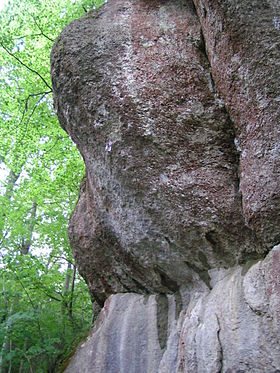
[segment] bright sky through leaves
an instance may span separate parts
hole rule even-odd
[[[7,175],[7,170],[4,164],[1,163],[0,166],[0,183],[2,182],[1,181],[5,180],[5,179]],[[3,7],[4,7],[7,2],[7,0],[0,0],[0,12]],[[0,184],[0,195],[2,191],[1,184]]]
[[[5,180],[6,177],[8,172],[7,169],[3,163],[1,163],[0,166],[0,195],[2,190],[1,187],[1,181]],[[7,4],[7,0],[0,0],[0,11],[1,11],[3,7]]]
[[[7,0],[0,0],[0,10],[7,4]]]

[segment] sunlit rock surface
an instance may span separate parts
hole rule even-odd
[[[129,1],[111,0],[99,10],[71,23],[56,41],[51,57],[54,100],[60,123],[76,143],[85,161],[86,175],[81,187],[79,200],[70,222],[69,236],[76,262],[94,298],[104,308],[88,340],[72,360],[68,372],[77,372],[84,363],[83,372],[248,372],[276,372],[279,368],[279,335],[276,327],[279,322],[279,293],[278,289],[279,249],[275,249],[262,261],[269,251],[280,242],[279,213],[279,76],[280,6],[278,2],[213,1],[202,0],[188,1]]]
[[[114,295],[108,298],[91,333],[85,342],[81,344],[66,370],[69,373],[91,372],[98,373],[146,373],[150,372],[169,373],[186,372],[190,373],[239,372],[278,372],[280,368],[280,347],[279,343],[280,333],[280,274],[279,270],[280,246],[276,246],[264,261],[260,261],[248,268],[237,267],[229,270],[212,271],[212,292],[205,286],[184,289],[173,295],[153,295],[147,296],[131,293]]]

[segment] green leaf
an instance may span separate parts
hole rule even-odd
[[[84,174],[84,165],[80,155],[68,136],[60,127],[53,109],[49,56],[53,42],[62,30],[70,21],[83,15],[85,11],[101,5],[104,1],[50,0],[12,0],[0,13],[1,28],[0,33],[0,166],[5,170],[5,180],[0,169],[0,319],[0,342],[2,347],[7,342],[10,348],[3,349],[3,361],[12,361],[12,370],[18,372],[23,361],[25,372],[30,370],[30,360],[32,357],[32,370],[37,372],[58,371],[59,362],[70,352],[79,337],[89,329],[91,318],[91,304],[87,287],[81,277],[77,275],[73,297],[73,311],[70,317],[68,307],[71,289],[65,290],[68,262],[74,263],[68,240],[67,231],[68,220],[77,200],[80,181]]]

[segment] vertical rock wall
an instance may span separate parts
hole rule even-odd
[[[279,122],[280,114],[279,75],[280,69],[279,46],[280,28],[279,30],[280,2],[274,0],[249,2],[228,0],[220,1],[194,0],[202,28],[214,81],[234,124],[240,155],[240,191],[242,195],[244,215],[247,223],[257,234],[259,239],[264,240],[268,245],[272,242],[279,241],[279,206],[280,186],[279,182],[280,170],[280,152],[279,143],[280,129]]]
[[[279,326],[280,318],[280,274],[279,270],[280,246],[276,246],[264,261],[259,261],[249,269],[239,267],[227,270],[211,271],[213,289],[209,291],[206,286],[196,286],[188,289],[182,288],[180,293],[172,295],[155,295],[145,296],[131,293],[112,295],[106,302],[97,322],[87,339],[78,349],[66,370],[67,373],[93,372],[98,373],[153,373],[209,373],[232,372],[275,373],[280,371],[280,330]]]
[[[280,7],[277,1],[255,1],[249,4],[242,0],[211,1],[203,0],[185,1],[177,0],[131,1],[111,0],[100,9],[70,24],[56,41],[51,57],[54,100],[60,123],[76,143],[85,161],[86,177],[81,187],[79,200],[70,222],[69,235],[76,262],[94,298],[104,308],[88,340],[76,355],[68,368],[68,372],[150,372],[275,372],[280,368],[278,323],[279,319],[279,294],[278,284],[279,250],[278,246],[262,261],[269,250],[280,241],[279,216],[279,94]]]

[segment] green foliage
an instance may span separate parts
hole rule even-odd
[[[57,0],[12,0],[0,13],[1,30],[0,36],[0,292],[0,372],[58,372],[61,363],[90,326],[91,306],[87,288],[80,276],[75,274],[74,263],[68,241],[67,230],[68,220],[76,202],[80,181],[84,173],[83,162],[75,146],[60,127],[53,109],[49,59],[50,51],[54,41],[66,24],[93,8],[101,5],[104,1],[80,0],[66,0],[62,2]]]
[[[2,347],[5,340],[9,340],[3,358],[3,365],[12,363],[13,371],[17,372],[22,363],[28,372],[31,364],[34,372],[57,372],[60,364],[90,326],[90,304],[85,283],[79,279],[76,280],[76,290],[74,294],[72,316],[70,316],[66,305],[69,303],[70,291],[63,293],[65,274],[55,266],[41,270],[37,258],[30,255],[20,256],[18,263],[9,263],[0,280],[0,287],[5,290],[0,301],[0,307],[2,319],[0,331],[0,339]]]

